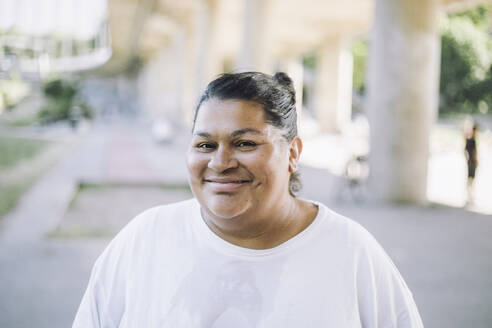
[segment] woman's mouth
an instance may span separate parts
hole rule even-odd
[[[232,178],[228,179],[224,179],[220,178],[222,179],[206,179],[204,180],[206,184],[207,184],[211,187],[213,191],[218,192],[230,192],[235,191],[250,183],[252,181],[248,179],[236,179]]]

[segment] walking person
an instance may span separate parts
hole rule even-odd
[[[467,163],[467,204],[470,205],[474,203],[474,192],[473,188],[476,170],[478,166],[477,143],[476,137],[478,129],[478,125],[474,124],[470,131],[466,131],[465,140],[465,155]]]

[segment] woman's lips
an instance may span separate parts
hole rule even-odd
[[[250,183],[250,180],[238,179],[205,179],[205,182],[211,187],[213,191],[218,192],[231,192],[237,190],[246,185]]]

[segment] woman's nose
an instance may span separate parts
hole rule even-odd
[[[235,168],[238,166],[238,162],[235,158],[233,153],[229,150],[222,147],[218,147],[217,151],[213,152],[212,156],[208,164],[208,167],[213,170],[218,172],[222,172],[226,170],[231,168]]]

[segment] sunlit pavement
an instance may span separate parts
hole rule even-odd
[[[467,194],[466,187],[467,171],[463,148],[456,146],[451,148],[447,145],[439,145],[435,146],[429,158],[427,196],[430,202],[459,208],[465,208],[471,211],[484,214],[492,214],[492,144],[479,144],[479,166],[477,170],[473,189],[474,193],[474,200],[472,204],[467,204]],[[337,176],[342,176],[345,172],[346,164],[354,154],[366,154],[369,148],[367,139],[358,137],[344,137],[333,135],[322,135],[308,138],[304,143],[304,148],[301,163],[311,167],[327,170]]]
[[[467,201],[466,183],[467,175],[467,169],[466,162],[464,158],[464,152],[453,150],[432,155],[429,161],[429,173],[428,196],[431,201],[444,204],[455,207],[461,207],[466,206],[468,210],[486,214],[492,214],[492,149],[481,152],[473,189],[474,189],[474,201],[471,205],[466,205]]]
[[[60,200],[59,190],[74,190],[73,184],[80,179],[94,183],[112,183],[120,181],[127,183],[169,182],[173,184],[186,184],[186,171],[184,163],[184,153],[188,135],[181,135],[173,142],[158,145],[151,139],[146,125],[122,124],[96,126],[82,137],[73,152],[34,186],[26,195],[26,199],[44,199],[35,205],[24,202],[6,219],[2,227],[0,245],[0,327],[69,327],[82,295],[94,260],[109,240],[98,238],[49,238],[45,237],[64,216],[59,212],[74,195],[70,193]],[[492,217],[461,209],[435,205],[427,207],[399,206],[377,206],[364,203],[363,197],[358,204],[348,196],[339,197],[347,186],[339,176],[352,152],[362,150],[366,146],[359,139],[325,136],[306,140],[302,173],[304,184],[303,197],[323,201],[341,213],[357,220],[376,236],[400,269],[414,295],[427,327],[489,327],[492,320],[492,294],[492,279],[489,274],[492,270]],[[459,159],[460,154],[443,152],[432,156],[430,160],[429,195],[448,201],[463,202],[464,185],[461,179],[463,172]],[[490,174],[486,168],[490,162],[490,155],[482,154],[480,166],[485,169],[478,171],[476,190],[477,207],[484,209],[484,197],[490,195]],[[119,198],[100,199],[108,207],[122,207],[126,204]],[[36,207],[53,200],[53,207],[45,207],[43,213]],[[87,209],[87,216],[96,215],[92,207]],[[57,199],[66,203],[56,205]]]

